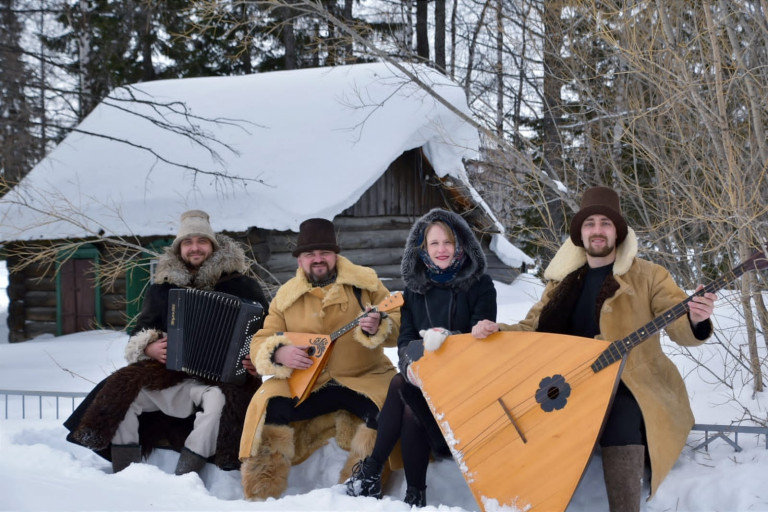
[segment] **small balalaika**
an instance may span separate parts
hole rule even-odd
[[[246,380],[247,372],[241,361],[249,352],[251,338],[263,323],[264,313],[262,305],[229,294],[193,289],[172,289],[169,293],[168,318],[168,339],[166,368],[173,370],[180,370],[195,376],[219,382],[240,384]]]

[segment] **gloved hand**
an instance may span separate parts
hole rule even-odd
[[[424,346],[425,350],[432,351],[438,350],[444,341],[452,333],[446,329],[440,327],[436,327],[425,330],[421,330],[419,334],[424,341]]]
[[[421,382],[417,377],[413,371],[412,369],[412,365],[408,365],[406,371],[406,380],[411,384],[420,388],[421,386]]]

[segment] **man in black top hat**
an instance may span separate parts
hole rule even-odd
[[[389,382],[397,371],[382,349],[386,346],[395,346],[399,331],[399,310],[392,311],[386,316],[374,311],[362,318],[354,329],[333,341],[333,349],[309,396],[297,406],[291,396],[287,380],[293,371],[310,367],[312,362],[306,352],[307,346],[294,346],[284,332],[311,333],[328,335],[348,324],[389,296],[389,292],[372,269],[356,265],[340,255],[333,224],[330,220],[316,218],[304,221],[300,227],[297,246],[293,252],[298,264],[296,275],[277,291],[262,329],[252,338],[251,358],[260,376],[272,376],[253,397],[246,417],[240,451],[243,488],[246,499],[257,500],[280,496],[286,487],[288,473],[292,464],[301,461],[333,435],[340,446],[351,451],[339,481],[343,482],[349,475],[353,464],[370,453],[375,440],[378,413],[384,402]]]

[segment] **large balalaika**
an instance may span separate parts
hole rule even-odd
[[[203,378],[225,383],[241,383],[247,378],[247,372],[242,364],[243,357],[249,353],[251,338],[263,323],[264,313],[261,305],[229,294],[193,289],[172,289],[169,293],[167,358],[166,367],[172,370],[178,370]]]

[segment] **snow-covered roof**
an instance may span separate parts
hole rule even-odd
[[[378,63],[226,77],[180,79],[141,83],[117,89],[101,103],[0,202],[0,241],[91,237],[97,235],[174,235],[181,211],[200,207],[209,213],[214,230],[242,231],[252,226],[268,229],[297,231],[300,222],[309,217],[332,218],[356,202],[402,152],[421,146],[439,177],[451,176],[469,185],[462,159],[476,157],[480,137],[473,127],[390,65]],[[469,113],[462,88],[426,66],[415,66],[413,71],[459,111]],[[489,210],[470,186],[476,200]]]

